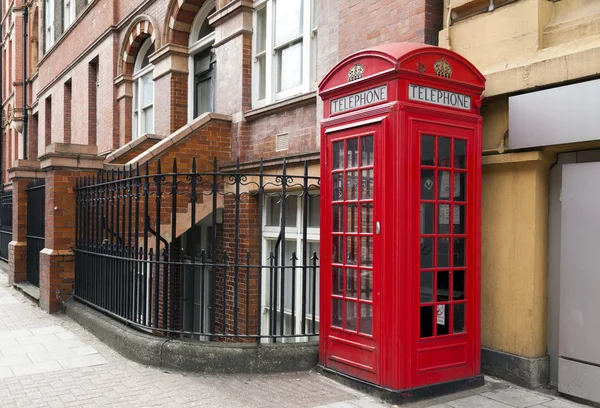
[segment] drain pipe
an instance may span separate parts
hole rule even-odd
[[[26,161],[28,158],[28,122],[27,99],[27,42],[28,32],[27,34],[28,26],[28,5],[26,1],[23,6],[22,12],[23,18],[23,114],[22,112],[23,128],[22,130],[23,134],[23,157]]]

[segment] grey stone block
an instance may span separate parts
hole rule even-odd
[[[549,379],[549,356],[537,358],[529,358],[490,349],[481,348],[481,369],[482,373],[493,376],[498,377],[521,386],[533,389],[541,385],[547,384]]]

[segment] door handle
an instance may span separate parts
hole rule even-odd
[[[377,220],[376,225],[375,231],[378,236],[380,233],[380,222],[378,221]]]

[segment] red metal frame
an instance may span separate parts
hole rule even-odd
[[[328,74],[320,85],[320,94],[324,101],[324,118],[321,131],[321,328],[320,361],[323,366],[350,376],[393,390],[402,390],[475,376],[480,373],[480,325],[479,321],[481,177],[481,120],[479,109],[485,79],[471,64],[453,52],[435,47],[407,43],[388,45],[360,52],[344,59]],[[334,166],[336,146],[343,146],[345,153],[348,141],[358,140],[358,161],[361,156],[361,141],[373,137],[373,174],[373,197],[364,202],[373,203],[373,218],[368,226],[362,221],[363,211],[347,212],[348,206],[361,205],[362,167],[350,167],[345,154],[343,166]],[[358,315],[355,327],[344,322],[353,304],[371,304],[361,298],[360,272],[372,269],[361,264],[360,253],[364,256],[366,237],[373,240],[372,335],[360,332],[361,319],[368,322],[368,317]],[[470,111],[407,99],[409,84],[416,84],[470,96],[472,103]],[[383,85],[387,87],[387,100],[332,114],[330,101]],[[432,135],[435,162],[421,164],[421,140],[424,135]],[[355,252],[357,276],[356,285],[345,273],[353,254],[345,243],[356,237],[358,241]],[[357,196],[338,196],[335,186],[341,176],[344,190],[355,171]],[[439,192],[429,197],[422,196],[422,183],[430,181],[421,178],[421,170],[433,172],[431,190]],[[436,76],[433,67],[442,57],[452,68],[451,78]],[[428,218],[432,225],[421,232],[421,203],[434,213]],[[348,83],[348,71],[358,65],[362,68],[364,78]],[[357,227],[340,229],[339,209],[346,223],[355,213]],[[438,160],[438,147],[448,142],[450,159]],[[421,246],[421,239],[431,240],[433,254],[428,258],[420,255],[427,252],[427,245]],[[465,143],[465,162],[463,167],[454,156]],[[431,336],[421,336],[421,320],[430,324]],[[339,301],[343,302],[341,328],[337,324]],[[445,309],[439,323],[434,313],[438,305]],[[421,285],[421,278],[432,278],[431,288]],[[464,248],[464,265],[458,265],[460,249]],[[446,267],[441,257],[448,243]],[[421,265],[421,259],[432,259],[431,265]],[[344,249],[340,255],[336,250],[341,240]],[[341,280],[336,278],[340,269],[344,272]],[[381,225],[380,234],[376,234],[377,222]],[[464,331],[459,327],[464,315]],[[440,186],[444,187],[443,196],[439,195]],[[464,272],[463,291],[460,284]],[[463,304],[467,312],[461,314]]]

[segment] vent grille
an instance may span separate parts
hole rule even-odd
[[[276,135],[276,151],[281,151],[288,150],[289,142],[289,134],[287,133],[282,133],[284,134],[280,134]]]

